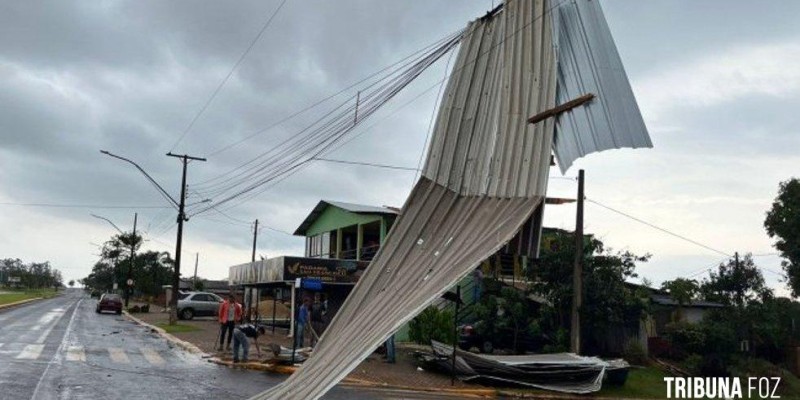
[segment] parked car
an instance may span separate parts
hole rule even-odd
[[[503,349],[510,350],[514,352],[540,352],[543,346],[552,342],[547,336],[543,335],[534,336],[524,332],[519,332],[516,349],[512,348],[514,341],[513,332],[509,329],[498,329],[493,336],[484,336],[479,333],[480,329],[476,329],[482,322],[478,322],[473,325],[466,325],[459,327],[459,348],[466,351],[477,348],[480,353],[491,354],[497,349]]]
[[[101,313],[104,311],[114,311],[117,315],[121,314],[123,305],[120,295],[112,293],[107,293],[101,295],[96,307],[96,312]]]
[[[197,316],[217,316],[219,305],[223,299],[215,294],[206,292],[180,292],[178,298],[178,304],[177,309],[179,319],[190,320]]]

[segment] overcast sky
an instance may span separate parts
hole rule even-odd
[[[102,148],[135,160],[177,198],[180,184],[180,163],[166,155],[278,6],[281,0],[228,2],[190,1],[5,1],[0,6],[0,256],[50,262],[70,280],[86,276],[97,259],[97,246],[116,231],[108,224],[89,215],[95,212],[129,231],[135,211],[148,248],[175,252],[175,212],[133,167],[98,153]],[[800,107],[800,3],[787,1],[661,1],[615,0],[601,2],[655,146],[651,149],[607,151],[577,161],[565,176],[574,177],[580,167],[586,170],[586,197],[726,253],[774,254],[762,224],[780,181],[799,175],[800,161],[797,111]],[[215,98],[174,150],[210,159],[189,164],[189,185],[217,176],[295,134],[325,111],[316,108],[220,153],[214,152],[250,135],[457,30],[492,7],[492,1],[444,1],[288,0]],[[401,207],[414,181],[414,172],[316,162],[255,198],[227,212],[231,218],[213,213],[195,216],[185,225],[184,272],[190,274],[195,253],[200,252],[199,276],[224,279],[230,265],[249,261],[252,231],[246,222],[257,218],[268,227],[259,233],[258,255],[302,255],[303,240],[278,231],[292,232],[320,199]],[[329,156],[341,159],[417,167],[438,91],[425,91],[446,74],[443,59],[357,130],[358,137]],[[612,248],[653,254],[652,261],[639,267],[639,273],[655,282],[696,273],[725,257],[589,203],[586,207],[586,228]],[[547,208],[546,226],[574,229],[574,206],[555,206]],[[778,256],[756,256],[769,283],[783,294]],[[550,196],[575,197],[576,184],[569,179],[551,179]],[[94,207],[32,207],[8,203],[40,203]],[[136,208],[112,209],[98,206],[131,206]]]

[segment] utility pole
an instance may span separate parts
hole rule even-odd
[[[582,290],[583,284],[582,277],[584,252],[583,223],[584,199],[584,170],[580,169],[578,177],[578,189],[576,219],[575,240],[575,254],[573,274],[573,297],[571,313],[571,344],[570,348],[572,353],[579,354],[581,350],[580,323],[580,309],[582,305]]]
[[[128,308],[131,289],[134,282],[132,280],[132,271],[135,260],[136,233],[137,221],[138,217],[138,213],[135,213],[134,216],[133,231],[131,247],[131,253],[129,267],[127,273],[126,285],[125,298],[125,307]]]
[[[251,264],[251,270],[254,274],[255,270],[255,257],[257,245],[257,240],[258,226],[259,222],[256,218],[254,225],[253,243],[252,247]],[[253,293],[256,288],[252,287],[250,289],[250,294],[248,304],[249,305],[248,310],[248,320],[252,321],[253,301]]]
[[[454,339],[452,356],[451,375],[451,386],[454,386],[456,377],[456,349],[457,351],[459,337],[458,332],[458,321],[459,307],[461,303],[461,294],[460,285],[456,285],[456,290],[455,309],[454,316]]]
[[[193,289],[197,290],[197,272],[199,260],[199,253],[200,252],[196,253],[196,258],[194,271],[193,282]]]
[[[180,273],[182,245],[183,227],[184,222],[189,220],[185,214],[186,182],[188,160],[201,161],[206,161],[205,158],[194,157],[187,155],[177,155],[170,152],[166,155],[172,157],[181,159],[183,164],[181,186],[180,199],[177,220],[178,225],[175,258],[174,271],[172,283],[172,295],[170,301],[170,307],[169,324],[174,325],[177,320],[177,304],[180,282]]]

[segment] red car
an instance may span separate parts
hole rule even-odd
[[[101,313],[104,311],[114,311],[117,315],[121,314],[122,310],[122,301],[121,297],[117,294],[110,293],[106,293],[101,296],[97,304],[96,309],[96,313]]]

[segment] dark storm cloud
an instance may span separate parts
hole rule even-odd
[[[0,5],[0,197],[5,201],[161,205],[167,204],[133,167],[99,154],[102,148],[136,160],[177,198],[180,162],[165,155],[281,1],[203,1],[5,2]],[[491,7],[492,1],[455,2],[447,0],[408,2],[359,0],[289,1],[175,151],[203,156],[254,133],[462,27]],[[735,92],[731,103],[700,104],[675,108],[685,94],[658,97],[665,87],[678,86],[668,72],[673,68],[690,77],[694,62],[723,48],[785,41],[798,35],[794,19],[800,5],[781,3],[780,7],[754,6],[749,2],[650,2],[627,0],[602,3],[629,75],[654,102],[641,102],[644,110],[658,117],[648,121],[654,133],[655,153],[603,158],[610,175],[627,177],[625,163],[634,160],[656,174],[671,170],[690,174],[672,165],[681,151],[701,153],[716,142],[719,157],[734,149],[734,144],[718,143],[733,132],[760,144],[750,149],[755,154],[784,154],[797,143],[789,136],[796,97],[784,103],[767,93],[744,99]],[[316,162],[252,200],[225,211],[241,221],[259,218],[263,224],[292,232],[320,198],[401,207],[415,174]],[[443,66],[435,67],[353,133],[357,134],[378,123],[363,135],[330,155],[336,158],[416,167],[427,132],[437,88],[398,111],[399,106],[443,78]],[[354,90],[328,103],[189,168],[189,187],[231,169],[301,131],[330,108],[354,94]],[[247,261],[250,234],[248,225],[212,212],[192,218],[187,227],[188,251],[217,251],[222,264],[228,251],[236,262]],[[139,224],[153,236],[174,224],[175,210],[141,209]],[[302,251],[301,239],[265,230],[258,243],[263,252]],[[79,232],[89,219],[87,210],[40,209],[35,211]],[[88,268],[94,258],[82,248],[67,256],[73,269]],[[93,210],[128,226],[133,210]],[[671,190],[708,191],[708,181],[682,181]],[[174,230],[162,235],[159,240],[174,244]],[[641,176],[630,176],[630,185],[636,185]],[[203,200],[191,191],[190,202]],[[764,117],[747,119],[747,111]],[[166,251],[171,246],[148,242]],[[95,236],[81,242],[104,240]],[[653,190],[668,190],[654,183]]]

